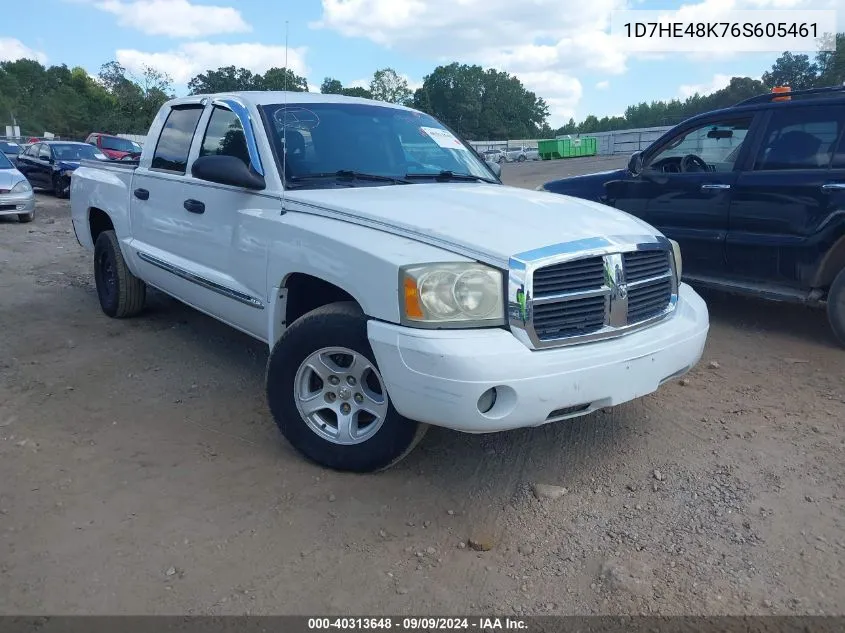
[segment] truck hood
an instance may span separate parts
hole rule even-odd
[[[548,182],[543,185],[546,190],[555,193],[559,193],[588,199],[597,200],[605,193],[605,184],[612,181],[624,179],[627,174],[627,169],[618,169],[568,177]]]
[[[505,264],[512,255],[550,245],[599,237],[659,235],[658,231],[646,223],[626,213],[601,204],[561,195],[506,186],[477,183],[427,183],[419,184],[291,191],[286,194],[286,208],[334,217],[426,241],[475,259],[481,253],[490,263]]]

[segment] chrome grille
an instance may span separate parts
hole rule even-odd
[[[509,317],[512,330],[530,347],[539,348],[559,346],[621,335],[657,321],[671,313],[677,301],[678,284],[669,242],[665,238],[648,236],[632,243],[616,243],[600,248],[583,248],[580,243],[550,247],[511,258],[509,286]],[[546,251],[558,248],[565,252],[546,255]]]
[[[665,273],[669,268],[669,252],[660,250],[651,250],[647,251],[638,251],[623,253],[626,279],[629,283],[651,278]]]
[[[565,301],[535,305],[533,316],[534,327],[539,337],[544,340],[587,334],[600,330],[604,326],[606,307],[606,299],[603,295]]]
[[[671,300],[672,288],[671,279],[664,278],[657,281],[630,289],[628,296],[628,323],[634,323],[651,318],[663,312]]]
[[[600,287],[604,281],[604,262],[602,257],[594,257],[586,259],[563,263],[542,268],[535,272],[533,282],[534,298],[544,297],[562,293],[583,291]]]

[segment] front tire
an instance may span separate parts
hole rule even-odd
[[[520,155],[518,158],[518,162],[520,162],[521,163],[526,161],[526,156],[524,155]]]
[[[269,407],[279,429],[296,450],[312,461],[334,470],[367,473],[389,468],[408,455],[422,438],[429,426],[405,418],[398,413],[390,400],[367,336],[367,318],[355,303],[338,302],[315,309],[298,319],[287,329],[271,351],[266,372],[266,389]]]
[[[829,321],[832,329],[840,344],[845,346],[845,269],[842,269],[836,276],[829,290],[827,300],[827,312]]]
[[[146,284],[130,272],[122,255],[116,235],[113,230],[107,230],[100,233],[95,243],[94,262],[95,283],[99,300],[104,313],[113,318],[125,318],[134,316],[143,310],[146,296]]]
[[[69,182],[66,187],[63,176],[58,175],[53,176],[53,193],[56,198],[64,198],[68,197],[69,191]]]
[[[32,213],[18,214],[18,221],[21,223],[29,223],[33,221],[34,217],[34,212],[30,212]]]

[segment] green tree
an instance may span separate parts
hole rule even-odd
[[[188,83],[189,94],[203,94],[224,92],[254,90],[258,88],[256,77],[249,69],[232,66],[227,66],[212,70],[208,70],[193,77]]]
[[[367,89],[360,87],[355,87],[345,88],[340,81],[334,78],[326,77],[322,83],[320,92],[323,94],[338,94],[347,96],[371,99],[373,98],[372,93]]]
[[[414,107],[432,114],[467,138],[480,140],[492,138],[527,138],[538,135],[548,116],[548,107],[544,101],[524,87],[517,77],[492,69],[484,70],[481,66],[453,63],[445,66],[440,66],[424,78],[422,87],[415,92],[413,103]]]
[[[263,75],[256,75],[255,78],[256,89],[264,90],[279,91],[308,92],[308,86],[306,78],[296,75],[292,70],[282,67],[274,67],[269,69]]]
[[[816,79],[816,86],[821,87],[845,84],[845,33],[838,33],[835,37],[835,51],[829,52],[821,52],[817,53],[815,63],[818,71],[818,75]]]
[[[802,54],[794,55],[789,52],[784,52],[775,62],[770,71],[763,73],[762,78],[763,84],[770,89],[776,86],[788,86],[795,91],[813,87],[816,83],[818,72],[818,66],[810,61],[808,55]]]
[[[342,94],[343,88],[342,83],[338,80],[330,77],[326,77],[323,81],[320,88],[320,92],[323,94]]]
[[[408,104],[412,98],[412,93],[408,86],[408,81],[398,75],[394,69],[390,68],[376,70],[371,81],[369,91],[372,95],[373,99],[386,102],[404,105]]]

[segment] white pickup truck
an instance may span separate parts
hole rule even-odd
[[[138,164],[85,162],[74,174],[70,193],[74,231],[80,244],[91,251],[101,309],[112,318],[130,317],[142,311],[148,286],[159,290],[270,345],[265,385],[270,411],[284,436],[306,457],[333,469],[370,472],[391,466],[412,450],[430,424],[478,434],[558,422],[647,395],[699,362],[710,326],[706,304],[681,278],[681,253],[676,245],[646,223],[607,206],[553,194],[502,185],[496,165],[485,164],[471,148],[432,116],[404,107],[350,97],[305,93],[246,92],[178,98],[165,104],[153,122]]]

